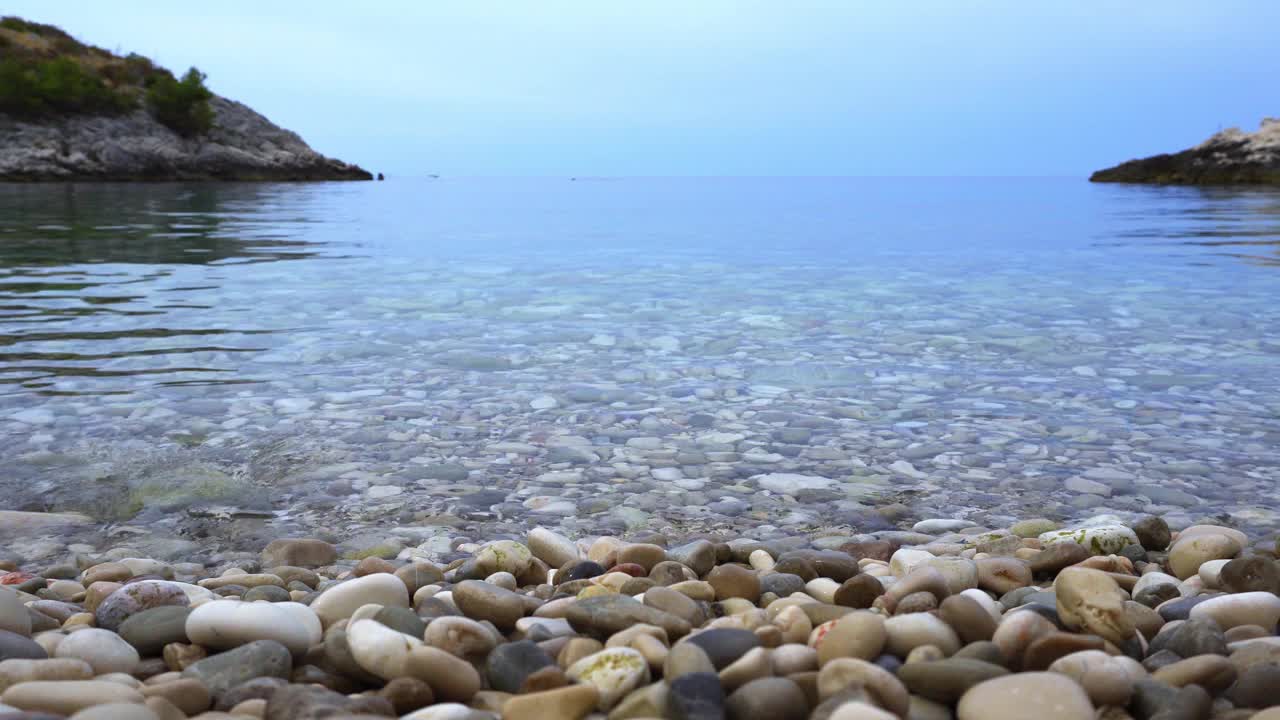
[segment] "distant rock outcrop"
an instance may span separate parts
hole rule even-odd
[[[1254,185],[1280,185],[1280,118],[1266,118],[1256,132],[1249,133],[1233,128],[1218,133],[1196,147],[1173,154],[1166,154],[1128,161],[1117,166],[1095,172],[1089,179],[1094,182],[1145,183],[1203,185],[1247,184]]]
[[[316,153],[297,134],[279,127],[243,104],[215,95],[204,84],[204,75],[193,68],[180,78],[136,53],[122,56],[82,42],[57,27],[13,17],[0,17],[0,181],[91,180],[372,180],[369,171]]]
[[[309,147],[296,133],[280,128],[242,103],[215,96],[210,101],[215,120],[209,133],[191,138],[182,137],[143,110],[115,116],[74,115],[45,121],[21,120],[0,113],[0,180],[371,180],[371,174],[360,167],[323,156]]]

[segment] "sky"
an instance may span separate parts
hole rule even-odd
[[[215,92],[246,103],[327,154],[390,174],[581,176],[764,175],[1081,175],[1126,159],[1190,147],[1223,127],[1255,128],[1262,117],[1280,114],[1280,3],[1276,0],[829,0],[476,0],[440,1],[221,0],[199,3],[159,0],[0,0],[0,13],[56,24],[82,40],[112,50],[144,54],[178,72],[197,65]]]

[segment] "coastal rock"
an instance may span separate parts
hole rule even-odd
[[[201,137],[183,138],[142,109],[118,116],[70,116],[42,122],[30,122],[0,113],[0,180],[243,180],[370,180],[370,174],[359,167],[326,157],[312,150],[297,134],[280,128],[242,103],[215,95],[210,101],[213,117],[213,129]],[[63,525],[83,522],[77,517],[58,518]]]
[[[1187,150],[1128,161],[1113,167],[1097,171],[1089,177],[1092,182],[1148,183],[1201,185],[1246,184],[1280,185],[1280,118],[1265,118],[1257,131],[1251,133],[1232,128],[1217,133],[1201,144]]]

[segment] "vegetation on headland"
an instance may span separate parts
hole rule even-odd
[[[2,17],[0,21],[0,112],[24,119],[45,119],[76,115],[117,115],[144,108],[157,120],[180,135],[191,137],[208,132],[213,127],[213,113],[209,102],[213,95],[204,84],[205,75],[193,67],[180,79],[147,58],[134,54],[121,57],[103,49],[82,43],[55,26],[32,22],[15,17]]]

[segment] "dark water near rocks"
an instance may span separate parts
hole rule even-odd
[[[902,502],[901,516],[1068,516],[1151,511],[1274,529],[1280,502],[1280,198],[1276,191],[1098,186],[1074,179],[444,179],[355,184],[0,186],[0,485],[9,508],[82,511],[147,532],[191,533],[201,506],[257,523],[249,532],[275,532],[292,524],[417,528],[416,543],[437,523],[560,524],[567,528],[745,526],[760,534],[804,527],[864,529],[874,508]],[[751,477],[790,472],[827,479],[790,494],[764,491]]]

